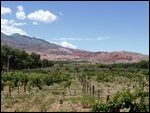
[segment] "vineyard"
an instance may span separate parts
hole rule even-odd
[[[128,66],[124,67],[119,67],[102,65],[98,64],[75,64],[63,64],[47,68],[31,69],[17,70],[8,72],[2,71],[1,74],[1,112],[57,112],[55,111],[62,112],[90,112],[88,111],[97,112],[123,112],[121,111],[130,112],[149,112],[149,68],[136,68]]]

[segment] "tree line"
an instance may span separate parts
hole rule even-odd
[[[134,63],[120,63],[106,64],[97,64],[97,67],[102,68],[131,68],[144,69],[149,69],[149,61],[143,60],[142,61]]]
[[[6,45],[1,45],[1,71],[9,71],[9,69],[12,70],[30,69],[37,68],[46,67],[50,67],[54,65],[52,62],[46,59],[41,60],[40,57],[40,55],[33,52],[29,55],[25,50],[13,49],[10,47]]]

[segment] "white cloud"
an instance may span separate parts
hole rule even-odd
[[[64,41],[60,43],[55,42],[47,40],[46,41],[48,42],[59,45],[65,47],[75,49],[77,49],[77,46],[74,45],[65,41]],[[36,38],[37,38],[37,37],[36,36]]]
[[[16,26],[23,25],[23,23],[15,23],[15,21],[13,20],[1,19],[1,32],[2,32],[7,35],[11,35],[15,33],[18,33],[22,35],[27,35],[27,33],[21,29],[14,27]]]
[[[31,23],[34,25],[38,25],[38,23],[36,22]]]
[[[1,14],[5,14],[10,13],[11,15],[11,9],[7,7],[6,8],[2,6],[1,9]]]
[[[36,11],[34,13],[30,13],[28,16],[27,15],[28,19],[30,19],[34,21],[44,22],[45,23],[49,23],[54,22],[57,18],[57,16],[56,16],[47,10],[46,11],[40,10]]]
[[[103,36],[105,37],[98,37],[97,40],[103,40],[111,38],[108,36]]]
[[[104,37],[92,38],[51,38],[54,40],[67,40],[80,41],[100,41],[105,39],[109,39],[111,37],[105,36]]]
[[[17,6],[18,10],[19,11],[21,11],[19,12],[23,11],[23,6],[19,5],[21,6]]]
[[[1,19],[1,25],[6,24],[8,24],[8,20],[6,19]]]
[[[57,42],[53,42],[48,40],[45,40],[48,42],[59,45]]]
[[[14,26],[19,26],[26,25],[26,22],[22,23],[17,23],[15,22],[11,25]]]
[[[95,40],[92,38],[51,38],[54,40],[72,40],[77,41],[90,40]]]
[[[58,13],[63,16],[63,13],[61,12]]]
[[[78,47],[65,41],[64,41],[60,43],[61,46],[70,48],[75,49]]]
[[[21,5],[17,7],[18,11],[16,13],[16,18],[20,20],[24,20],[26,18],[23,6],[22,7]]]

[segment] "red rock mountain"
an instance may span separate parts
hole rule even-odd
[[[29,54],[33,52],[34,52],[41,55],[41,59],[45,59],[59,61],[68,61],[66,60],[73,61],[88,61],[94,63],[102,62],[103,63],[123,62],[137,62],[143,60],[149,60],[149,55],[144,55],[139,53],[123,51],[119,52],[91,52],[83,50],[76,50],[68,48],[63,47],[59,45],[54,44],[46,41],[42,39],[39,39],[34,37],[24,36],[26,35],[15,34],[8,36],[3,33],[1,33],[1,45],[7,45],[13,48],[27,51]]]

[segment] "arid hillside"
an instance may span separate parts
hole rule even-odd
[[[106,63],[127,62],[137,62],[143,60],[149,60],[149,55],[145,55],[138,53],[125,51],[117,52],[93,52],[82,50],[66,48],[59,45],[48,42],[42,39],[39,39],[34,37],[24,36],[26,35],[15,34],[8,36],[2,33],[1,34],[1,45],[7,45],[13,48],[24,50],[26,50],[29,54],[33,52],[40,54],[42,59],[45,59],[59,61],[88,61],[94,63],[100,63],[98,62]]]

